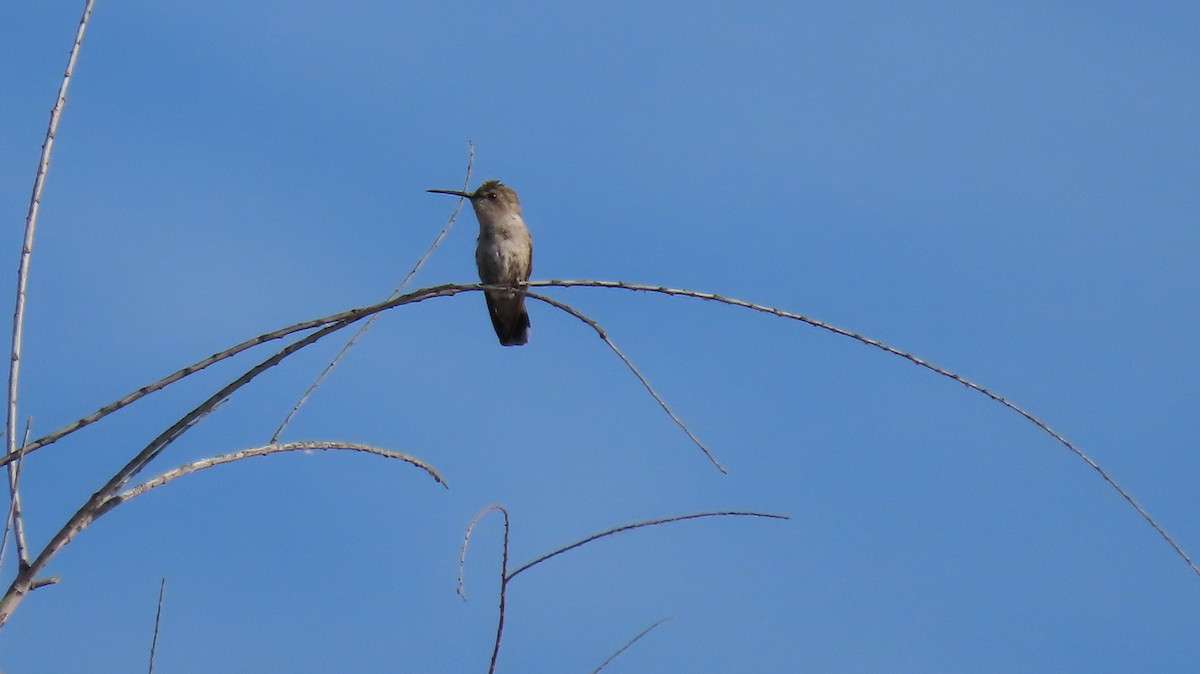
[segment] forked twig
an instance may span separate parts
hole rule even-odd
[[[602,670],[617,657],[650,632],[671,618],[669,616],[658,620],[644,629],[634,637],[626,642],[616,651],[593,670],[591,674],[597,674]]]
[[[305,391],[285,416],[271,437],[270,443],[276,443],[284,430],[307,401],[358,340],[370,327],[378,317],[378,313],[366,320],[346,342]],[[398,285],[392,290],[387,299],[393,299],[403,290],[437,248],[453,225],[461,208],[463,199],[459,198],[447,220],[432,242]],[[462,189],[466,190],[472,176],[474,153],[473,141],[468,141],[468,159]]]
[[[530,292],[526,295],[541,301],[566,312],[593,328],[599,336],[637,378],[669,417],[702,451],[714,466],[723,474],[727,472],[723,465],[719,462],[708,448],[672,410],[651,385],[647,379],[625,354],[618,348],[608,336],[606,330],[595,321],[567,304],[541,294]]]
[[[473,517],[465,533],[460,554],[458,581],[458,592],[465,600],[465,591],[463,579],[466,553],[474,527],[484,515],[493,510],[500,511],[504,518],[504,527],[497,630],[488,674],[494,673],[504,625],[507,588],[512,579],[521,572],[562,553],[603,537],[633,529],[686,520],[722,516],[746,516],[788,520],[788,516],[744,511],[729,511],[698,513],[650,520],[628,524],[604,531],[558,549],[524,565],[512,573],[507,573],[509,545],[509,516],[507,511],[502,505],[494,504],[483,508]],[[628,644],[609,659],[609,661],[630,645]],[[639,635],[630,642],[635,641],[643,635]],[[642,633],[653,629],[658,623]]]

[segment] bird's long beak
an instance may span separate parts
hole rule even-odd
[[[436,193],[453,195],[469,199],[471,199],[473,195],[470,193],[456,190],[434,189],[427,189],[427,193]]]

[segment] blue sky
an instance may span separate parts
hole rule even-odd
[[[55,146],[32,262],[20,407],[38,436],[197,359],[257,333],[383,298],[429,243],[454,204],[424,189],[460,186],[469,139],[476,145],[474,181],[498,177],[519,191],[534,240],[534,277],[623,280],[712,291],[806,314],[902,348],[987,386],[1037,414],[1109,470],[1190,553],[1200,554],[1198,418],[1200,257],[1200,11],[1190,4],[876,3],[294,3],[97,3]],[[501,349],[476,294],[388,311],[300,414],[284,438],[362,441],[417,455],[442,471],[448,491],[407,465],[333,452],[259,458],[187,477],[120,507],[81,534],[49,567],[63,582],[29,595],[0,634],[0,671],[127,672],[145,667],[160,577],[167,579],[157,664],[171,672],[485,671],[494,629],[500,521],[484,520],[467,561],[468,603],[454,595],[459,540],[473,513],[493,502],[510,509],[514,565],[599,530],[636,520],[708,510],[743,509],[789,514],[790,521],[711,519],[631,532],[558,557],[512,582],[500,672],[588,671],[651,622],[672,616],[605,671],[1192,671],[1200,657],[1200,578],[1085,464],[1024,420],[969,390],[883,353],[797,323],[691,300],[588,288],[551,291],[597,320],[730,470],[720,476],[587,327],[547,306],[533,304],[531,344]],[[14,270],[38,149],[82,2],[10,3],[0,21],[0,247]],[[180,415],[269,353],[263,349],[199,374],[28,458],[23,483],[30,543],[37,547],[123,462]],[[149,472],[261,443],[341,342],[331,338],[265,374],[169,449]],[[414,283],[473,282],[474,217],[465,212]]]

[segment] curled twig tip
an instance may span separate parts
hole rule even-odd
[[[466,595],[464,577],[465,560],[470,541],[474,528],[487,513],[493,511],[499,511],[504,518],[505,534],[504,540],[505,552],[505,561],[507,557],[507,546],[509,522],[509,516],[505,506],[498,504],[491,504],[480,509],[472,518],[466,530],[461,544],[458,571],[456,592],[464,602],[467,598]]]

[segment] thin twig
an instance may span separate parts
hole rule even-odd
[[[593,670],[591,674],[597,674],[616,658],[651,631],[672,618],[668,616],[657,621],[644,629],[637,635],[628,641]]]
[[[632,362],[615,344],[608,336],[606,330],[595,321],[567,304],[541,294],[530,292],[526,296],[542,301],[570,314],[594,329],[598,335],[621,360],[626,366],[637,378],[674,423],[679,427],[706,456],[721,473],[726,474],[726,470],[708,448],[670,408],[660,395],[656,392],[647,379]]]
[[[500,589],[499,596],[497,630],[489,666],[488,674],[494,674],[496,664],[501,643],[505,616],[507,582],[506,578],[509,552],[509,538],[510,528],[508,512],[503,508],[499,507],[504,517],[504,524],[502,562],[500,572]]]
[[[522,572],[554,557],[582,546],[595,540],[626,531],[645,527],[701,518],[734,516],[767,518],[785,520],[790,518],[786,515],[773,514],[748,511],[714,511],[647,520],[623,525],[597,533],[543,555],[532,561],[521,566],[506,576],[509,582]]]
[[[156,612],[154,623],[153,634],[150,650],[148,674],[153,674],[155,662],[156,649],[158,637],[165,586],[165,576],[160,581],[160,590],[158,596]]]
[[[276,443],[294,416],[302,407],[363,334],[367,331],[379,315],[376,314],[364,322],[347,341],[319,374],[286,415],[273,434],[270,443]],[[397,297],[438,247],[454,223],[461,208],[464,199],[460,198],[456,202],[452,212],[443,226],[426,250],[419,258],[399,284],[388,296],[389,300]],[[474,146],[472,141],[468,141],[468,159],[462,189],[466,190],[472,175],[474,154]]]
[[[22,471],[23,462],[19,457],[12,470],[11,491],[10,495],[11,503],[11,516],[13,524],[14,541],[20,568],[28,566],[28,554],[24,535],[23,516],[19,492],[19,484]],[[32,416],[28,416],[26,420],[22,443],[22,449],[28,441],[31,429]]]
[[[6,556],[9,538],[15,512],[18,508],[18,500],[13,489],[13,485],[10,481],[10,504],[4,520],[3,530],[0,534],[0,569],[2,569]],[[21,463],[19,456],[14,469],[19,475],[19,471]]]
[[[6,454],[10,456],[17,452],[15,433],[17,413],[19,375],[28,274],[42,193],[49,167],[50,156],[61,115],[65,105],[67,93],[89,17],[93,6],[93,0],[86,0],[55,102],[52,108],[37,167],[27,215],[17,275],[16,294],[13,318],[7,394],[6,421]],[[23,525],[19,500],[17,467],[10,463],[7,471],[12,505],[11,512],[13,534],[22,568],[27,566]]]
[[[500,580],[498,618],[496,634],[488,672],[493,674],[495,668],[502,637],[505,615],[509,537],[509,514],[503,505],[493,504],[482,508],[472,519],[465,533],[460,552],[458,584],[458,593],[465,600],[466,596],[463,578],[463,570],[467,550],[473,529],[484,515],[492,511],[498,511],[502,514],[504,523]]]
[[[406,462],[423,470],[445,488],[449,486],[436,469],[419,459],[410,455],[360,443],[336,441],[302,441],[267,445],[240,450],[191,462],[165,472],[115,496],[106,507],[125,502],[150,490],[186,475],[216,466],[254,457],[292,451],[337,450],[362,452]]]
[[[475,527],[485,514],[493,510],[503,510],[503,506],[493,504],[480,509],[473,517],[469,523],[460,546],[460,556],[459,560],[456,591],[462,600],[466,600],[464,577],[465,561],[467,552],[472,534]]]
[[[13,470],[13,479],[10,483],[10,506],[5,521],[3,533],[0,537],[0,568],[2,568],[6,553],[11,524],[22,519],[18,487],[23,463],[22,456],[17,457]],[[23,566],[28,564],[27,553],[23,537],[17,537],[16,544],[18,555],[19,565]],[[28,441],[32,420],[32,416],[28,416],[26,422],[22,444],[22,448]]]
[[[6,555],[9,537],[13,520],[13,516],[18,504],[11,491],[12,485],[10,482],[10,504],[4,519],[4,523],[2,533],[0,533],[0,569],[2,569]],[[18,472],[21,464],[20,457],[18,457],[14,470]]]

